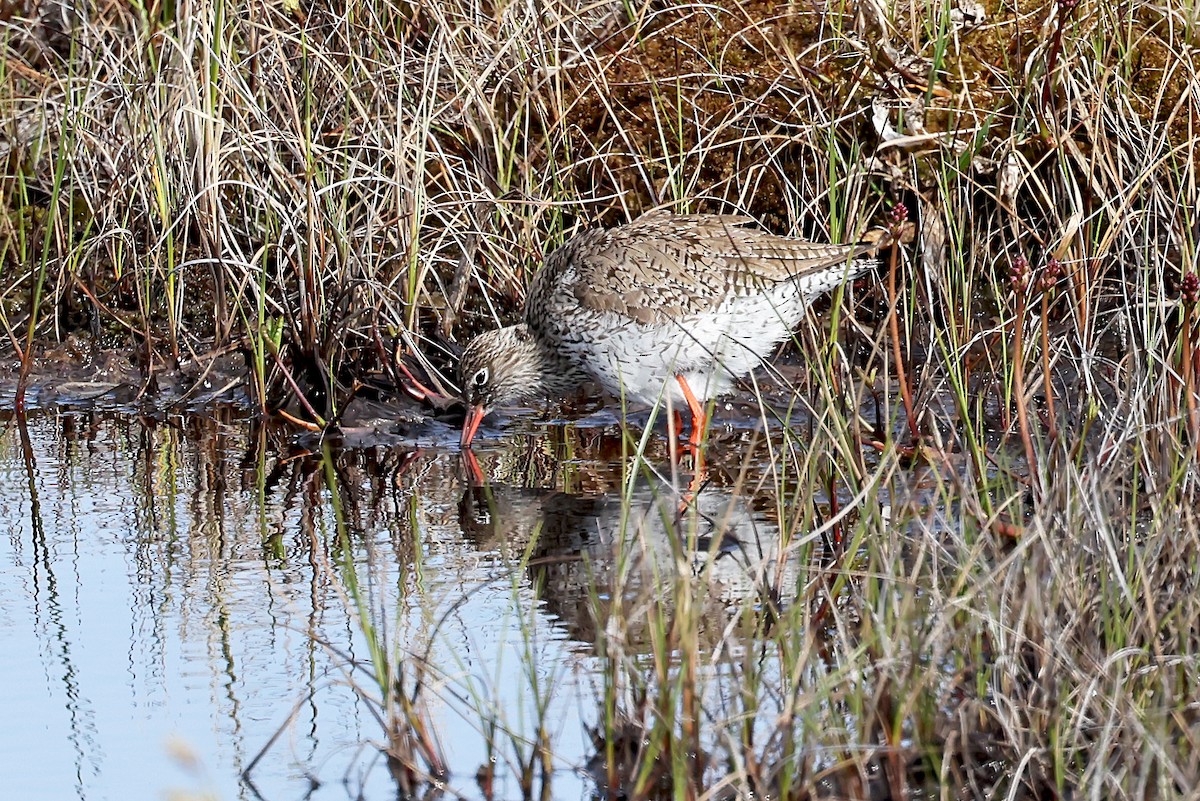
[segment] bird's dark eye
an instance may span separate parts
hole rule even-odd
[[[474,385],[478,387],[481,387],[487,384],[489,379],[489,374],[488,369],[484,367],[475,372],[471,380]]]

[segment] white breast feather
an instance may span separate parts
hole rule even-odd
[[[728,392],[736,378],[743,376],[760,363],[789,334],[802,317],[808,303],[795,284],[783,284],[766,294],[730,298],[711,312],[688,317],[672,325],[641,325],[618,313],[582,310],[574,325],[576,336],[563,340],[562,349],[579,361],[610,393],[651,405],[665,394],[677,408],[686,402],[674,377],[682,373],[693,391],[702,402]]]

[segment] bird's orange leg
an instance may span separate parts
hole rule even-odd
[[[461,452],[461,456],[469,487],[478,487],[483,486],[485,482],[484,475],[474,454],[470,448],[466,448]]]
[[[687,403],[692,416],[691,427],[689,434],[688,447],[693,456],[694,470],[693,477],[689,484],[688,490],[684,497],[684,504],[689,503],[694,497],[705,477],[705,469],[701,444],[702,437],[706,423],[706,414],[703,406],[692,391],[685,378],[681,375],[677,375],[676,379]]]
[[[706,424],[706,414],[703,406],[692,391],[685,378],[681,375],[677,375],[676,379],[687,403],[692,417],[691,428],[689,434],[689,445],[694,449],[699,449],[704,428]]]

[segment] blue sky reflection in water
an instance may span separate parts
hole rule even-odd
[[[394,797],[397,790],[374,746],[382,732],[370,710],[346,685],[343,660],[318,641],[361,660],[369,653],[339,579],[334,518],[320,471],[282,465],[275,453],[260,474],[249,426],[225,416],[156,422],[135,418],[73,412],[30,419],[26,451],[14,420],[0,432],[0,609],[0,705],[9,724],[0,728],[0,763],[7,799],[160,799],[177,790],[224,799],[255,797],[237,776],[296,710],[297,715],[253,772],[257,790],[269,800],[306,797],[310,775],[321,782],[311,798]],[[434,636],[433,659],[459,694],[468,675],[518,729],[531,708],[522,661],[521,615],[533,626],[540,679],[557,681],[553,736],[560,753],[580,756],[585,750],[580,697],[595,698],[586,653],[548,619],[490,545],[464,537],[457,508],[462,492],[452,458],[421,460],[419,489],[397,486],[396,477],[350,466],[339,474],[353,510],[353,560],[390,641],[420,652]],[[458,788],[473,791],[473,774],[485,758],[478,720],[454,711],[453,691],[431,695],[430,709]],[[568,763],[553,778],[556,798],[580,798],[588,789]],[[517,790],[502,771],[496,790]],[[419,537],[408,527],[404,520],[418,521]]]

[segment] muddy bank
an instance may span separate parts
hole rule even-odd
[[[65,345],[39,347],[29,374],[25,392],[25,411],[28,416],[76,412],[125,413],[156,419],[231,413],[246,423],[267,428],[276,447],[286,452],[316,448],[327,442],[339,448],[456,446],[463,413],[457,406],[441,409],[419,403],[405,393],[353,397],[336,420],[322,430],[307,430],[276,414],[262,412],[246,388],[250,377],[243,354],[236,351],[200,355],[176,365],[159,365],[149,372],[129,351],[83,347],[75,337]],[[9,419],[15,412],[21,364],[10,356],[0,361],[0,419]]]

